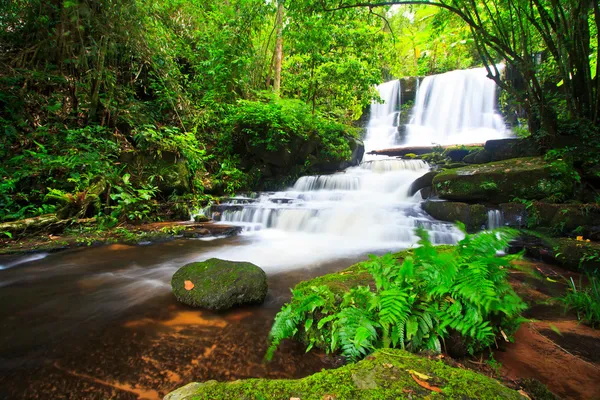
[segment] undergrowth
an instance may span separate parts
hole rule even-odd
[[[412,256],[407,257],[400,263],[391,253],[381,257],[372,256],[367,268],[375,283],[374,287],[360,286],[350,289],[339,302],[328,286],[314,286],[301,290],[292,290],[292,300],[277,314],[270,333],[270,345],[265,358],[271,359],[281,341],[287,338],[298,338],[307,342],[307,352],[315,345],[331,352],[339,352],[353,362],[380,348],[397,347],[415,352],[423,350],[442,351],[446,340],[458,333],[461,340],[471,353],[490,346],[500,336],[507,337],[517,328],[521,320],[520,314],[526,307],[507,281],[508,263],[521,255],[497,256],[497,251],[504,249],[516,234],[513,230],[484,231],[474,235],[468,235],[453,248],[440,250],[432,245],[426,231],[421,229],[416,231],[421,239]]]
[[[568,279],[569,287],[568,292],[558,300],[564,304],[566,310],[576,311],[579,320],[596,327],[600,327],[600,285],[596,276],[589,276],[590,285],[585,288],[580,281],[579,288],[572,278]]]

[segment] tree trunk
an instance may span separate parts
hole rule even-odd
[[[273,89],[276,95],[279,95],[280,91],[281,81],[281,74],[283,55],[283,17],[284,9],[283,0],[278,1],[277,16],[276,15],[277,23],[276,21],[277,28],[276,41],[275,58],[275,72]]]

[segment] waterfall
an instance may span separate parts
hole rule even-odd
[[[419,203],[422,199],[419,194],[408,196],[408,188],[414,180],[429,171],[429,165],[421,160],[405,160],[376,156],[372,156],[361,164],[331,175],[302,176],[293,185],[285,191],[262,193],[251,202],[244,198],[232,198],[215,207],[222,224],[242,226],[244,230],[240,240],[249,240],[251,244],[233,246],[205,255],[235,260],[249,261],[270,269],[282,269],[305,266],[327,260],[362,255],[366,253],[398,250],[412,246],[418,241],[415,228],[427,229],[433,244],[454,244],[464,236],[454,225],[434,220],[420,209]],[[385,103],[372,103],[365,144],[368,149],[393,146],[396,142],[398,109],[400,99],[400,81],[391,81],[377,87]]]
[[[403,160],[388,159],[372,161],[360,166],[347,169],[346,172],[327,176],[306,176],[299,178],[293,187],[285,191],[273,193],[263,193],[256,203],[242,205],[230,203],[231,208],[223,210],[221,221],[231,224],[243,226],[248,232],[269,229],[287,232],[321,235],[323,240],[333,240],[332,247],[336,240],[360,240],[366,243],[409,246],[417,240],[413,230],[418,227],[425,227],[432,232],[433,240],[439,243],[454,243],[460,235],[452,225],[433,221],[420,211],[418,205],[420,198],[407,196],[408,187],[414,180],[428,171],[428,165],[420,160]]]
[[[501,227],[504,225],[504,221],[502,213],[500,210],[489,210],[488,212],[488,216],[487,229],[492,230],[492,229],[496,229]]]
[[[487,77],[487,72],[485,68],[470,69],[453,71],[442,74],[425,77],[418,87],[412,118],[406,129],[407,135],[406,144],[410,145],[453,144],[480,143],[490,139],[506,138],[509,134],[502,117],[496,110],[496,83]]]

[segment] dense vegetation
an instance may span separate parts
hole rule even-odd
[[[350,360],[360,359],[378,348],[397,347],[415,352],[423,350],[442,352],[442,344],[448,341],[458,341],[470,354],[493,344],[496,338],[510,334],[518,327],[520,312],[526,307],[507,281],[507,269],[514,256],[497,257],[497,251],[502,250],[515,235],[513,231],[487,231],[474,235],[468,235],[453,248],[433,248],[425,231],[419,230],[420,246],[414,250],[414,256],[406,256],[400,265],[392,254],[381,257],[373,257],[366,267],[374,282],[374,288],[363,286],[351,287],[340,302],[328,286],[316,286],[295,290],[291,302],[285,305],[275,319],[271,332],[271,345],[267,354],[270,359],[283,338],[304,337],[309,349],[315,345],[333,352],[339,351]]]
[[[378,19],[364,11],[348,11],[341,16],[297,14],[287,23],[281,95],[271,93],[273,72],[275,5],[256,0],[199,2],[194,0],[113,2],[24,0],[2,3],[0,10],[0,123],[3,134],[0,140],[0,176],[0,220],[13,220],[71,207],[71,216],[109,215],[129,219],[147,219],[155,216],[160,203],[202,202],[209,195],[259,187],[269,180],[273,186],[290,176],[327,163],[348,160],[355,132],[349,125],[374,96],[372,85],[382,80],[373,43],[383,40]],[[289,160],[285,156],[300,145],[310,148]]]
[[[373,86],[390,76],[422,75],[483,64],[504,90],[506,109],[528,120],[530,131],[544,144],[557,135],[577,135],[592,145],[598,141],[598,8],[596,2],[559,2],[513,0],[491,4],[458,0],[377,2],[378,8],[364,2],[234,0],[229,2],[185,0],[90,1],[86,0],[18,0],[0,5],[0,126],[3,132],[1,144],[0,220],[12,220],[69,208],[71,216],[111,215],[116,218],[141,220],[155,217],[161,203],[179,204],[167,216],[186,214],[182,204],[201,203],[211,195],[278,186],[301,173],[335,169],[335,164],[350,159],[356,133],[351,127],[376,95]],[[598,161],[593,147],[582,156],[589,165]],[[507,76],[500,75],[494,64],[507,62]]]

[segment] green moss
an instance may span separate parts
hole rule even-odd
[[[442,362],[415,355],[401,350],[387,349],[375,353],[358,363],[347,365],[338,369],[323,371],[299,380],[283,380],[251,379],[226,383],[211,381],[201,384],[191,384],[166,396],[164,400],[221,399],[289,399],[294,397],[304,400],[329,398],[344,399],[422,399],[427,398],[472,399],[522,399],[517,392],[507,388],[491,378],[466,370],[449,367]],[[440,389],[441,393],[420,386],[411,374],[421,380],[419,373],[428,376],[427,384]]]
[[[174,274],[171,282],[172,290],[178,301],[188,305],[217,310],[228,309],[237,304],[258,303],[263,302],[267,292],[267,280],[265,272],[252,263],[227,261],[213,258],[202,262],[188,264],[180,269]],[[190,291],[185,288],[185,281],[191,281],[194,286]]]
[[[433,183],[440,197],[449,200],[455,200],[471,202],[476,201],[488,201],[494,203],[508,202],[517,197],[523,199],[533,200],[551,197],[560,198],[567,198],[572,195],[574,182],[556,174],[551,165],[545,162],[542,157],[526,157],[485,164],[479,164],[461,168],[443,171],[434,178]]]

